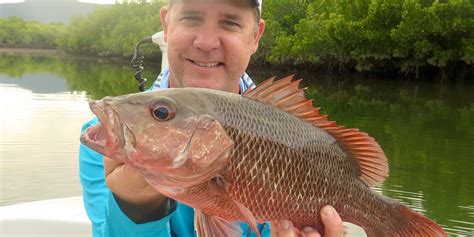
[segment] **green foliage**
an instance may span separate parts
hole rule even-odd
[[[149,36],[161,30],[161,26],[159,16],[160,9],[164,3],[155,1],[150,3],[130,3],[116,4],[110,7],[99,7],[92,13],[85,16],[74,18],[71,23],[66,26],[59,24],[43,24],[35,21],[25,22],[22,18],[14,17],[6,19],[0,19],[0,47],[18,47],[41,48],[59,48],[72,53],[103,56],[129,56],[133,51],[135,44],[144,37]],[[145,51],[145,55],[160,55],[158,47]]]
[[[469,1],[453,1],[450,3],[442,3],[436,2],[428,7],[423,7],[421,3],[417,2],[405,2],[403,6],[402,22],[391,32],[391,36],[398,47],[394,50],[394,57],[401,59],[402,70],[409,71],[420,66],[430,65],[443,68],[449,64],[458,61],[462,61],[467,64],[472,64],[472,46],[474,27],[474,7]]]
[[[307,4],[303,1],[285,1],[285,4],[278,0],[266,0],[264,4],[263,18],[265,19],[266,27],[265,32],[260,43],[259,49],[254,56],[255,61],[265,61],[269,58],[270,54],[278,41],[284,40],[287,36],[295,33],[295,27],[304,15]]]
[[[139,4],[133,3],[116,4],[109,8],[100,8],[88,15],[83,17],[75,18],[67,28],[66,34],[60,39],[60,47],[69,52],[94,55],[107,56],[124,56],[129,55],[133,52],[133,48],[138,41],[147,36],[149,36],[161,30],[159,15],[160,8],[162,7],[163,3],[152,2]],[[158,47],[151,52],[146,52],[149,54],[158,53]]]
[[[278,0],[266,0],[263,9],[263,17],[266,22],[266,31],[262,39],[259,49],[252,59],[254,64],[270,63],[277,65],[308,64],[317,65],[327,65],[329,69],[339,65],[339,70],[346,68],[354,68],[360,71],[397,71],[413,73],[429,69],[439,69],[443,77],[461,70],[459,74],[468,77],[472,74],[472,65],[474,61],[474,4],[469,0],[311,0],[306,1],[292,0],[282,2]],[[86,16],[76,18],[68,25],[45,25],[34,22],[25,22],[19,18],[0,19],[0,47],[57,47],[72,53],[114,57],[130,56],[136,43],[143,38],[161,30],[159,15],[160,9],[167,1],[154,1],[150,3],[131,3],[124,3],[105,8],[99,8],[94,12]],[[146,56],[160,56],[158,47],[153,47],[144,52]]]
[[[19,47],[42,48],[55,48],[58,44],[57,39],[64,31],[64,25],[60,24],[43,24],[36,21],[31,21],[27,22],[17,16],[4,19],[0,19],[0,47]]]
[[[299,8],[306,11],[298,16],[296,25],[289,27],[279,23],[285,19],[275,17],[278,27],[273,26],[275,20],[272,15],[280,16],[280,12],[272,12],[272,8],[264,8],[264,12],[269,11],[265,16],[271,20],[271,26],[267,29],[267,33],[275,39],[269,52],[265,52],[265,59],[273,63],[297,63],[330,64],[334,62],[341,64],[354,65],[360,71],[365,71],[389,68],[396,68],[404,72],[417,72],[420,67],[427,67],[448,68],[460,63],[472,65],[474,56],[474,6],[469,0],[436,1],[426,0],[336,0],[332,1],[320,0],[298,2]],[[293,9],[291,3],[289,9]]]

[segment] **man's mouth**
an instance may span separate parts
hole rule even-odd
[[[189,61],[198,66],[202,67],[211,68],[220,66],[225,64],[222,63],[217,61],[207,62],[196,61],[189,59],[188,59]]]

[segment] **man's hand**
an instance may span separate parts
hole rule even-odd
[[[321,209],[321,219],[325,229],[324,236],[327,237],[340,237],[344,236],[345,231],[340,217],[333,207],[329,206],[326,206]],[[304,237],[319,237],[322,235],[311,227],[306,227],[302,230],[298,230],[294,227],[293,227],[291,222],[287,220],[282,220],[278,221],[272,222],[271,229],[271,237],[294,237],[299,236],[298,233],[304,234]]]
[[[167,198],[158,192],[145,181],[142,175],[137,169],[107,157],[104,157],[104,167],[107,186],[113,192],[115,199],[123,212],[132,220],[136,223],[143,223],[157,220],[165,216],[169,208]]]

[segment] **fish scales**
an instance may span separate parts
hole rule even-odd
[[[250,99],[238,97],[224,97],[214,94],[208,94],[208,101],[217,101],[217,105],[211,109],[216,110],[215,115],[222,124],[235,144],[228,164],[220,175],[231,184],[230,189],[231,196],[249,208],[259,222],[281,219],[290,219],[296,227],[315,226],[319,229],[323,229],[319,215],[319,209],[326,205],[334,206],[343,219],[364,227],[370,222],[374,226],[388,213],[398,214],[393,208],[389,208],[390,200],[381,197],[355,177],[359,174],[352,160],[336,139],[323,130],[313,126],[281,110],[275,110],[272,106],[261,103],[256,103]],[[223,215],[222,210],[232,210],[229,204],[223,201],[220,207],[216,204],[213,211],[208,211],[229,219],[245,220],[237,211],[229,212],[228,216]]]
[[[343,220],[359,225],[371,236],[445,236],[443,230],[430,220],[408,209],[396,201],[372,191],[369,186],[381,182],[386,175],[386,159],[381,149],[373,139],[355,129],[345,129],[329,121],[311,106],[291,78],[276,82],[268,81],[243,96],[214,90],[192,88],[174,89],[151,93],[145,93],[115,98],[107,98],[98,102],[91,102],[91,108],[98,116],[101,124],[89,129],[81,138],[82,142],[101,153],[140,169],[148,182],[164,195],[194,207],[196,211],[195,223],[197,234],[205,236],[238,235],[230,222],[238,220],[246,222],[256,231],[255,223],[289,218],[296,227],[315,226],[321,233],[323,229],[319,214],[321,208],[326,205],[333,205]],[[125,148],[119,144],[128,144]],[[166,134],[165,138],[158,134]]]
[[[224,115],[223,122],[227,131],[236,144],[229,163],[222,175],[234,184],[231,189],[232,195],[240,202],[244,204],[262,221],[289,218],[297,227],[310,226],[322,227],[319,215],[319,209],[326,205],[331,205],[335,207],[343,218],[359,225],[371,221],[380,221],[373,218],[378,213],[366,214],[367,210],[375,210],[375,207],[380,207],[380,212],[391,212],[385,203],[375,196],[374,192],[355,177],[360,173],[355,168],[353,160],[334,138],[326,132],[282,111],[273,109],[269,104],[254,103],[250,100],[236,100],[220,98],[218,114]],[[359,197],[360,203],[353,197]]]

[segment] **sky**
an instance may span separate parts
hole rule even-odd
[[[90,3],[105,4],[114,4],[115,2],[115,0],[78,0],[78,2],[86,2]],[[23,0],[0,0],[0,4],[3,3],[10,3],[23,2]],[[35,0],[38,1],[42,1],[40,0]]]

